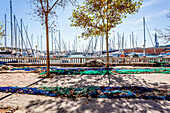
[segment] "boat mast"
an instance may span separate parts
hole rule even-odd
[[[71,49],[70,48],[70,41],[69,39],[68,48],[69,53]]]
[[[72,45],[72,52],[74,52],[74,42]]]
[[[123,32],[122,43],[122,52],[124,55],[124,34]]]
[[[114,38],[113,44],[114,44],[113,48],[114,46],[114,51],[115,49],[115,33],[113,38]]]
[[[21,51],[20,46],[20,33],[18,33],[18,49],[20,54],[20,49]],[[18,29],[19,31],[19,28]]]
[[[26,34],[26,38],[30,46],[30,50],[31,49],[33,56],[34,54],[31,43],[29,39],[27,31],[28,31],[28,26],[26,31],[26,29],[24,25],[23,23],[23,26]],[[28,48],[27,50],[27,45],[26,47],[27,53],[29,53]]]
[[[145,34],[145,17],[143,17],[143,21],[144,33],[144,46],[143,44],[144,50],[144,55],[142,56],[145,56],[145,44],[146,40],[145,37],[146,39]]]
[[[76,45],[75,40],[74,38],[74,41],[73,50],[75,54],[75,47]]]
[[[136,49],[138,46],[137,42],[138,38],[136,35],[136,37]]]
[[[125,50],[127,53],[127,38],[126,36],[125,46]]]
[[[15,52],[17,56],[17,31],[16,22],[16,18],[14,14],[14,27],[15,39]]]
[[[76,48],[76,50],[75,50],[77,53],[77,35],[75,38]]]
[[[97,43],[98,39],[98,37],[95,37],[95,41],[94,52],[96,52]]]
[[[68,47],[67,49],[68,45],[67,47],[67,41],[64,41],[65,46],[66,50],[67,53],[68,51]]]
[[[34,47],[33,44],[33,34],[31,35],[32,47]]]
[[[131,33],[130,35],[130,54],[131,52]]]
[[[100,51],[102,55],[102,50],[103,52],[102,47],[103,43],[102,40],[102,35],[100,38]]]
[[[26,28],[25,32],[27,32],[27,33],[25,33],[26,38],[27,37],[28,29],[28,26],[26,26]],[[26,48],[28,48],[28,40],[27,39],[25,40],[26,42]]]
[[[100,54],[102,54],[101,49],[101,36],[100,39]]]
[[[55,49],[55,53],[57,53],[56,42],[56,40],[55,42],[56,38],[54,34],[54,41]]]
[[[84,52],[84,43],[82,47],[82,52]]]
[[[42,51],[42,34],[41,36],[41,53]]]
[[[134,54],[134,35],[132,30],[132,40],[133,52]]]
[[[55,36],[54,40],[55,42],[55,46],[57,44],[59,52],[61,53],[59,48],[60,48],[57,40]],[[56,50],[57,50],[57,49],[56,48]]]
[[[5,52],[6,50],[6,25],[7,27],[6,22],[6,13],[5,16]]]
[[[117,36],[118,46],[118,50],[120,50],[119,41],[119,33],[117,31]]]
[[[52,55],[53,53],[53,28],[51,28],[51,32],[52,42]]]
[[[92,42],[91,49],[93,54],[93,36],[91,38]]]
[[[157,38],[157,34],[155,32],[155,47],[159,47],[159,43]]]
[[[39,45],[39,36],[37,36],[37,51],[38,53]]]
[[[22,19],[20,20],[21,22],[21,43],[22,55],[23,57],[23,37],[22,24]]]
[[[109,51],[112,50],[112,42],[110,38],[109,41]]]
[[[102,53],[103,51],[103,42],[104,44],[103,40],[103,36],[102,39]]]
[[[12,57],[13,45],[13,31],[12,18],[12,1],[10,0],[10,11],[11,23],[11,55]]]
[[[60,29],[59,32],[59,50],[61,54],[61,44],[60,33]]]

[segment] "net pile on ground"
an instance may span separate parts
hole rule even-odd
[[[35,68],[27,67],[21,67],[17,68],[14,68],[10,70],[12,71],[19,70],[30,71],[34,71],[38,69],[45,70],[46,70],[46,67],[33,67]],[[51,70],[53,70],[53,67],[51,67]]]
[[[112,74],[111,72],[112,68],[106,69],[108,68],[68,68],[70,69],[66,68],[62,68],[52,67],[50,69],[50,74],[65,75],[104,75],[110,73],[108,74]],[[38,74],[42,75],[45,74],[46,74],[46,67],[39,67],[33,68],[27,67],[23,67],[21,68],[15,68],[11,69],[11,71],[18,70],[30,71],[34,71],[40,69],[43,71],[44,69],[44,72]]]
[[[113,74],[112,72],[115,72],[121,74],[133,74],[150,73],[159,73],[170,74],[170,68],[163,68],[141,69],[120,69],[108,68],[110,69],[104,68],[63,68],[51,67],[50,70],[50,74],[65,75],[98,75]],[[14,68],[10,71],[18,70],[33,71],[34,71],[38,69],[40,69],[45,72],[39,73],[41,75],[46,74],[46,67],[40,67],[32,68],[28,67],[24,67],[22,68]]]
[[[122,74],[135,74],[148,73],[159,73],[170,74],[170,68],[163,68],[159,69],[119,69],[115,70],[117,73]]]
[[[106,73],[113,74],[111,72],[112,68],[106,69],[108,68],[53,68],[53,70],[50,70],[50,74],[63,75],[105,75]],[[45,71],[41,73],[39,74],[41,75],[46,74],[46,71]]]
[[[166,64],[170,64],[167,62],[163,62],[165,61],[160,62],[156,61],[152,61],[149,63],[156,63],[155,67],[162,67],[166,65]]]
[[[5,65],[7,63],[17,63],[19,61],[10,61],[6,62],[0,61],[0,65]]]
[[[10,69],[12,70],[10,71],[19,70],[32,71],[36,70],[38,68],[34,68],[25,67],[21,68],[16,68]]]
[[[57,96],[57,94],[51,91],[47,91],[41,90],[37,88],[33,88],[25,87],[24,88],[18,87],[0,87],[0,92],[3,92],[8,93],[9,92],[14,93],[25,94],[40,95],[55,96]]]
[[[60,70],[52,70],[51,69],[50,74],[63,75],[101,75],[110,74],[114,74],[112,72],[108,70],[109,71],[105,70],[95,70],[97,71],[93,70],[85,70],[81,69],[77,70],[71,69],[62,70],[58,69]],[[41,75],[46,74],[46,70],[45,72],[39,73]]]
[[[81,71],[86,70],[87,72],[87,70],[91,71],[89,70],[96,70],[94,71],[101,70],[106,70],[108,69],[106,68],[60,68],[54,67],[50,67],[50,70],[64,70],[62,71],[66,70],[70,70],[77,71],[83,70]],[[27,71],[39,69],[44,70],[48,69],[45,67],[33,67],[35,68],[27,67],[22,67],[18,68],[14,68],[10,71],[19,70],[23,70]],[[112,68],[110,68],[107,70],[112,70]]]
[[[76,88],[70,87],[71,88],[63,87],[65,88],[59,87],[47,87],[33,88],[23,87],[25,88],[15,87],[0,87],[0,92],[2,92],[9,93],[7,92],[15,93],[26,94],[41,95],[54,96],[54,97],[58,96],[62,96],[70,98],[82,97],[86,97],[90,96],[96,98],[132,98],[147,99],[151,99],[166,100],[170,101],[170,91],[164,90],[160,90],[151,88],[143,87],[135,87],[137,86],[129,87],[112,87],[94,86],[90,86],[88,87],[80,87]]]

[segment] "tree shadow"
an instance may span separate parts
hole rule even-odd
[[[29,112],[36,112],[37,110],[41,110],[38,112],[44,112],[44,113],[48,112],[53,113],[81,113],[79,112],[84,113],[108,113],[112,112],[117,113],[129,113],[134,112],[145,113],[149,111],[154,112],[169,112],[170,110],[168,107],[170,104],[165,101],[161,103],[158,102],[153,100],[135,99],[110,99],[94,98],[90,101],[87,100],[87,98],[82,98],[75,100],[70,99],[56,98],[58,99],[39,100],[38,99],[36,100],[30,101],[28,105],[24,108]],[[39,109],[42,108],[44,109]]]
[[[107,74],[105,75],[58,75],[53,78],[54,79],[49,79],[45,81],[41,81],[40,84],[41,85],[49,86],[53,87],[57,86],[64,87],[77,87],[94,86],[115,86],[113,87],[119,86],[117,87],[126,86],[134,86],[147,87],[158,88],[165,89],[169,89],[170,87],[170,85],[164,82],[159,82],[159,80],[156,82],[149,82],[146,80],[142,78],[135,76],[137,75],[129,74]]]

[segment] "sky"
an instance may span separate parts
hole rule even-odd
[[[170,21],[167,17],[166,19],[166,13],[170,10],[169,3],[170,5],[170,0],[143,0],[143,4],[138,13],[133,15],[128,15],[127,18],[123,19],[123,23],[122,23],[115,28],[112,29],[111,32],[112,33],[109,38],[113,40],[113,35],[115,34],[116,40],[115,41],[116,48],[118,48],[117,39],[117,31],[122,37],[123,33],[124,33],[126,45],[127,43],[127,48],[131,47],[130,46],[130,35],[133,31],[135,38],[137,37],[137,45],[138,47],[142,47],[144,43],[143,26],[143,18],[144,16],[146,20],[146,24],[148,28],[148,32],[146,29],[146,47],[153,47],[152,43],[151,42],[150,37],[151,35],[152,40],[154,41],[155,28],[156,29],[163,29],[169,25],[170,25]],[[22,19],[24,23],[25,26],[28,26],[28,34],[30,39],[32,34],[33,34],[33,48],[35,48],[35,45],[39,45],[37,49],[41,49],[40,42],[40,37],[42,34],[42,49],[45,50],[46,48],[45,30],[38,21],[31,20],[32,16],[27,14],[32,10],[30,7],[29,0],[12,0],[13,10],[13,15],[15,15],[17,19],[18,23],[20,23],[20,19]],[[74,27],[70,27],[71,22],[68,18],[72,16],[72,10],[76,8],[71,5],[66,5],[68,6],[64,9],[66,10],[58,9],[56,11],[58,15],[57,23],[58,21],[57,27],[56,29],[60,30],[60,34],[61,38],[65,41],[67,48],[71,49],[74,44],[74,41],[75,37],[80,35],[82,31],[81,29],[77,29]],[[4,23],[4,16],[6,13],[7,17],[7,34],[8,32],[7,41],[7,46],[11,46],[10,29],[10,0],[0,0],[0,22]],[[78,50],[82,50],[83,48],[87,48],[89,41],[87,40],[82,39],[78,39],[78,47],[77,45]],[[98,38],[97,49],[98,50],[100,50],[100,41]],[[162,39],[158,39],[160,45],[165,45]],[[51,35],[49,35],[50,37],[50,50],[52,50]],[[54,35],[57,39],[58,40],[59,35],[57,31]],[[0,39],[0,43],[3,43],[2,47],[3,45],[4,47],[4,39]],[[104,45],[104,49],[106,48],[105,45],[105,39],[103,43]],[[39,38],[39,44],[37,44],[38,40],[38,36]],[[54,43],[53,48],[55,48],[55,44]],[[25,42],[26,40],[27,41],[24,36]],[[116,32],[113,34],[114,33],[112,31]]]

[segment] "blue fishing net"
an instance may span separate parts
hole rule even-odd
[[[147,99],[151,99],[166,100],[170,101],[170,91],[144,87],[130,86],[132,87],[110,87],[96,86],[78,87],[48,87],[44,86],[39,88],[35,88],[23,87],[25,88],[17,87],[0,87],[0,92],[4,92],[7,93],[12,92],[10,93],[28,94],[38,95],[55,96],[64,96],[69,98],[86,97],[90,96],[96,98],[132,98]]]

